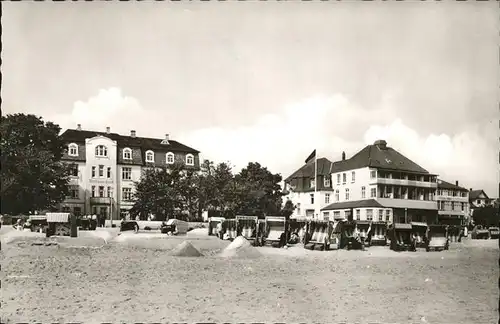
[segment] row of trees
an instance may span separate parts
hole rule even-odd
[[[282,210],[282,193],[280,184],[282,177],[278,174],[274,174],[258,163],[251,163],[237,174],[233,174],[231,167],[226,163],[215,164],[206,160],[201,166],[201,171],[187,170],[180,163],[168,168],[163,167],[146,170],[136,186],[136,202],[131,212],[134,216],[154,214],[159,220],[183,211],[192,218],[199,218],[203,210],[209,210],[258,216],[282,214],[289,217],[293,210],[293,205],[288,202]],[[62,128],[51,122],[46,122],[41,118],[34,115],[14,114],[1,117],[0,131],[1,167],[1,214],[25,214],[43,210],[55,210],[68,194],[69,168],[61,159],[67,147],[59,134]]]
[[[233,174],[231,167],[226,163],[220,163],[216,165],[212,161],[205,160],[200,167],[201,171],[185,170],[182,164],[175,164],[170,168],[162,167],[145,170],[140,180],[136,184],[136,202],[131,211],[132,217],[138,215],[142,218],[149,214],[155,215],[157,219],[164,219],[183,212],[193,220],[201,218],[202,210],[216,211],[226,215],[242,214],[263,217],[267,215],[283,215],[289,217],[293,211],[293,204],[288,201],[282,209],[283,197],[280,184],[282,177],[278,174],[274,174],[258,163],[250,163],[237,174]]]

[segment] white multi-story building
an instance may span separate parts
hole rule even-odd
[[[176,141],[170,140],[168,135],[161,139],[137,137],[133,129],[129,136],[111,133],[108,126],[105,132],[82,130],[79,124],[77,129],[68,129],[61,136],[68,146],[67,151],[63,157],[63,161],[70,164],[72,168],[70,183],[70,196],[60,205],[63,211],[79,214],[97,214],[103,216],[107,219],[117,219],[128,216],[128,211],[133,205],[134,182],[139,180],[144,168],[164,165],[168,166],[177,161],[183,161],[188,168],[199,168],[199,151],[198,151]]]
[[[284,199],[293,201],[295,209],[291,217],[293,218],[298,217],[319,218],[320,209],[330,204],[333,200],[333,194],[331,184],[331,179],[330,175],[332,162],[325,158],[318,158],[316,162],[314,159],[308,161],[299,169],[285,179],[285,192],[288,192]],[[314,172],[315,165],[317,168],[317,180],[314,179],[315,171]],[[316,182],[319,187],[315,190]]]
[[[438,222],[442,224],[455,225],[464,225],[468,223],[469,215],[469,192],[466,188],[460,187],[458,181],[453,184],[440,179],[438,179],[438,188],[436,198],[438,206]]]
[[[348,160],[343,154],[342,160],[332,164],[331,173],[333,197],[331,204],[320,209],[322,218],[346,219],[379,221],[407,223],[413,221],[425,221],[433,223],[437,221],[437,203],[435,198],[437,187],[437,175],[432,174],[387,145],[386,141],[378,140],[372,145],[368,145]]]

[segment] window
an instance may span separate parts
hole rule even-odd
[[[154,162],[154,152],[152,151],[147,151],[146,154],[146,162]]]
[[[381,208],[379,211],[379,215],[378,219],[379,221],[383,221],[383,211]]]
[[[351,180],[353,184],[355,181],[355,173],[354,170],[351,174]]]
[[[329,204],[330,202],[330,195],[331,194],[327,193],[325,195],[325,204]]]
[[[66,212],[67,213],[71,212],[71,210],[69,206],[66,206],[62,207],[62,212]]]
[[[107,197],[112,198],[113,196],[113,188],[109,186],[107,188]]]
[[[82,208],[80,207],[74,207],[73,209],[75,217],[76,216],[80,216],[82,214],[82,210],[81,212]]]
[[[328,221],[329,221],[329,212],[323,212],[323,220]]]
[[[340,211],[335,211],[333,212],[334,218],[335,219],[339,219],[340,217]]]
[[[329,176],[325,176],[324,181],[324,187],[330,187],[330,178]]]
[[[122,188],[122,200],[127,201],[132,200],[132,195],[131,188]]]
[[[107,170],[107,178],[111,178],[111,167],[108,167]]]
[[[131,180],[131,171],[132,171],[130,167],[123,167],[122,170],[122,179],[125,180]]]
[[[104,165],[99,165],[99,177],[104,177]]]
[[[186,165],[194,165],[194,156],[191,154],[187,154],[186,157]]]
[[[376,198],[377,191],[376,188],[371,188],[371,198]]]
[[[478,205],[482,203],[481,202],[478,198],[477,203]]]
[[[367,209],[366,211],[367,219],[368,221],[372,221],[373,219],[373,209]]]
[[[78,165],[76,164],[71,164],[70,167],[70,176],[78,177]]]
[[[96,197],[96,186],[92,186],[91,189],[91,197]]]
[[[107,157],[107,148],[103,145],[97,145],[95,149],[95,155],[98,156],[103,157]]]
[[[311,204],[314,204],[314,194],[310,194],[310,198]]]
[[[132,150],[129,148],[124,148],[123,153],[123,159],[130,160],[132,159]]]
[[[71,199],[79,199],[79,186],[77,185],[73,185],[69,186],[69,193],[68,198]]]
[[[339,199],[339,192],[338,188],[335,192],[335,199],[338,203]]]
[[[99,197],[105,197],[104,192],[104,186],[99,186]]]
[[[463,201],[461,204],[461,210],[464,211],[465,211],[465,204]]]
[[[349,200],[349,190],[347,187],[345,190],[345,200]]]
[[[92,178],[94,178],[96,177],[96,167],[94,166],[92,166],[92,176],[91,174]]]
[[[366,198],[366,190],[365,186],[362,186],[361,191],[361,198],[364,198],[362,199]]]
[[[455,209],[455,202],[451,202],[451,210],[454,211]]]
[[[346,173],[343,173],[342,176],[343,180],[343,184],[344,184],[348,181],[347,180],[346,181],[347,177]]]
[[[169,164],[173,164],[174,162],[174,154],[170,152],[166,154],[166,163]]]
[[[300,203],[297,203],[297,215],[301,216],[299,215],[301,215]]]
[[[310,179],[310,188],[315,188],[315,180],[314,179]]]
[[[360,218],[360,209],[356,209],[356,220],[358,220],[359,222]]]
[[[70,143],[72,144],[69,144],[68,149],[68,155],[71,156],[78,156],[78,145],[74,143]]]
[[[390,222],[390,210],[386,210],[386,222]]]
[[[341,182],[341,174],[337,174],[337,184],[339,185]]]
[[[376,170],[371,170],[370,173],[370,178],[373,179],[377,177],[377,175]]]

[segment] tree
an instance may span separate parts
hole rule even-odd
[[[287,200],[284,206],[281,211],[281,215],[286,217],[286,219],[289,219],[296,207],[295,206],[291,200]]]
[[[132,217],[138,216],[144,220],[149,214],[153,214],[159,220],[165,220],[173,217],[178,211],[182,211],[185,206],[185,199],[182,195],[185,185],[183,178],[184,166],[180,163],[175,163],[173,166],[168,168],[164,166],[160,167],[151,168],[144,170],[142,175],[139,181],[135,182],[135,191],[134,195],[135,201],[134,205],[129,212]]]
[[[481,207],[474,210],[472,217],[476,225],[491,226],[499,226],[499,210],[493,206],[484,206],[486,207]]]
[[[235,183],[234,188],[236,199],[235,205],[237,212],[246,215],[255,215],[261,217],[268,215],[276,215],[280,213],[282,204],[282,198],[283,194],[281,190],[281,184],[282,178],[280,174],[272,174],[267,168],[263,167],[258,163],[251,162],[235,176]]]
[[[1,212],[8,214],[32,213],[38,210],[47,209],[51,210],[56,208],[59,203],[63,201],[68,193],[69,169],[61,160],[67,146],[59,136],[60,127],[52,122],[44,122],[42,118],[29,114],[12,114],[1,117],[0,131],[1,137],[0,141],[1,157]]]

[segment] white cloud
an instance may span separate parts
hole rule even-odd
[[[318,155],[335,160],[340,158],[342,151],[351,156],[368,144],[372,144],[376,139],[385,139],[389,145],[431,172],[440,174],[447,181],[459,180],[466,187],[483,188],[492,196],[497,196],[498,166],[498,147],[492,147],[487,140],[471,129],[453,135],[443,134],[420,134],[406,125],[403,119],[394,117],[398,110],[393,106],[390,94],[383,96],[380,104],[371,109],[365,109],[354,104],[341,94],[330,96],[317,95],[299,102],[288,104],[279,113],[264,115],[254,125],[228,128],[207,128],[189,131],[174,138],[202,152],[202,158],[208,158],[217,162],[230,161],[237,171],[249,162],[256,161],[267,167],[273,172],[279,172],[285,177],[299,167],[313,149],[318,149]],[[112,88],[100,91],[97,95],[84,102],[80,101],[75,103],[71,114],[54,117],[61,126],[74,128],[78,122],[85,129],[104,130],[106,126],[110,126],[112,131],[127,134],[130,129],[135,129],[139,135],[157,137],[165,117],[145,110],[135,98],[124,96],[118,88]],[[497,129],[490,123],[488,131],[482,133],[497,137]]]
[[[151,132],[148,127],[148,117],[145,111],[136,98],[123,95],[120,88],[112,87],[111,88],[99,90],[98,94],[90,98],[86,101],[78,101],[74,103],[72,111],[69,115],[58,115],[53,118],[55,119],[63,129],[70,128],[76,128],[76,124],[81,124],[84,129],[100,131],[105,131],[105,127],[110,127],[112,132],[127,134],[133,129],[137,130],[136,127],[140,127],[147,131],[147,136],[151,136]]]

